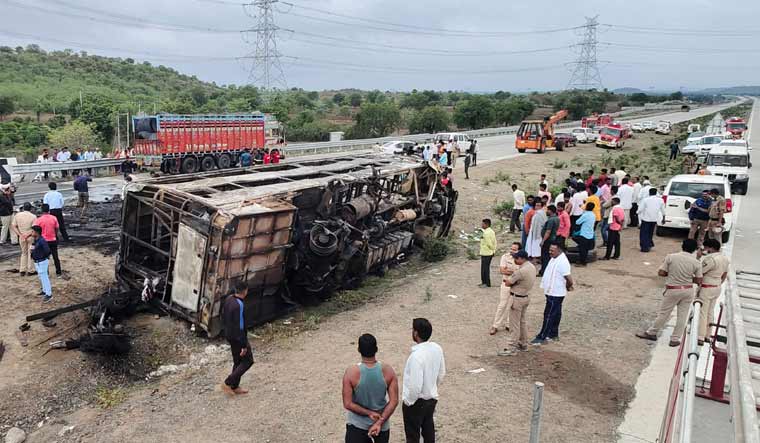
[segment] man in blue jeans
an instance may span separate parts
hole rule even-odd
[[[559,337],[559,326],[562,314],[562,303],[568,291],[573,291],[573,281],[571,275],[571,267],[568,259],[558,244],[551,244],[549,252],[551,258],[543,275],[541,282],[541,288],[543,288],[546,298],[546,302],[541,330],[531,343],[533,345],[538,346],[543,344],[547,341],[556,341]]]
[[[49,263],[49,258],[51,254],[51,250],[47,242],[42,236],[42,228],[34,224],[31,235],[34,240],[31,249],[31,257],[34,262],[36,271],[41,283],[42,289],[39,295],[43,295],[43,302],[47,303],[52,300],[52,289],[48,273]]]

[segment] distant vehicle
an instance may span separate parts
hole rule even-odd
[[[655,133],[659,134],[666,135],[671,133],[671,123],[667,121],[659,121],[656,128]]]
[[[464,150],[468,148],[470,144],[470,139],[468,135],[463,133],[437,133],[433,139],[435,143],[442,141],[447,144],[451,140],[455,140],[460,150]]]
[[[609,114],[597,114],[595,113],[590,116],[582,118],[581,123],[581,127],[586,128],[597,129],[612,123],[613,119]]]
[[[570,146],[577,146],[578,141],[575,135],[571,133],[554,133],[554,139],[555,145],[560,142],[564,144],[565,147]]]
[[[726,177],[730,183],[732,190],[741,195],[746,195],[748,187],[749,175],[748,170],[751,166],[749,151],[745,141],[745,145],[737,144],[722,144],[712,148],[707,157],[707,171],[712,175]]]
[[[726,139],[721,135],[704,135],[700,140],[698,144],[699,148],[697,155],[708,155],[712,148],[719,146],[720,143]]]
[[[268,146],[265,125],[265,114],[247,114],[182,115],[160,114],[149,116],[137,116],[132,118],[132,143],[130,155],[147,162],[160,158],[161,170],[167,173],[189,173],[230,168],[237,164],[241,153],[246,150],[255,150]],[[283,138],[277,137],[275,142],[280,144]],[[279,145],[274,143],[273,148]]]
[[[637,132],[641,133],[646,131],[641,123],[634,123],[633,125],[632,123],[631,129],[633,132]]]
[[[698,144],[701,139],[705,134],[704,132],[700,131],[692,131],[694,132],[690,132],[687,138],[687,145]]]
[[[631,123],[622,123],[622,126],[626,129],[625,136],[626,134],[626,138],[633,138],[633,134],[632,125]]]
[[[596,142],[596,147],[606,147],[619,149],[623,147],[629,131],[624,127],[618,124],[610,124],[601,129],[599,137]]]
[[[543,120],[526,120],[521,123],[516,135],[515,147],[518,152],[523,153],[527,150],[534,150],[540,153],[544,153],[549,146],[561,152],[564,148],[564,144],[561,140],[555,143],[554,136],[554,125],[559,121],[565,118],[568,114],[568,110],[561,110],[553,115]]]
[[[701,131],[701,127],[700,124],[696,124],[692,123],[694,124],[689,124],[687,130],[688,133],[692,133],[696,132]]]
[[[733,138],[742,138],[744,133],[747,129],[746,123],[743,118],[736,117],[732,117],[727,119],[725,123],[726,131],[730,133]]]
[[[650,131],[654,130],[656,126],[655,126],[654,122],[650,121],[645,121],[643,122],[642,123],[642,127],[643,127],[645,131]]]
[[[690,106],[688,105],[682,105],[681,107],[681,111],[684,112],[689,112],[690,110]]]
[[[712,175],[685,174],[675,176],[667,183],[662,197],[665,203],[665,223],[659,222],[656,229],[657,235],[664,235],[666,228],[688,230],[691,224],[688,215],[689,208],[705,189],[718,189],[719,193],[726,199],[727,209],[724,219],[722,238],[723,243],[728,241],[733,224],[732,215],[733,203],[731,197],[731,188],[727,177]]]
[[[381,147],[384,153],[392,154],[397,155],[411,155],[415,154],[416,144],[415,142],[409,141],[400,140],[398,141],[391,141],[384,143]]]
[[[598,137],[598,133],[591,128],[584,128],[573,128],[571,132],[576,138],[577,142],[582,143],[591,143],[595,142]]]

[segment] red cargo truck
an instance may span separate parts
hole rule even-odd
[[[743,138],[744,131],[746,131],[747,127],[746,123],[743,118],[736,117],[732,117],[727,119],[725,125],[727,133],[728,131],[734,139],[739,139]]]
[[[168,173],[188,173],[233,167],[238,164],[239,156],[243,151],[248,150],[255,156],[257,150],[264,148],[267,143],[265,132],[265,116],[261,114],[177,115],[160,114],[156,115],[132,117],[133,142],[130,155],[150,163],[160,161],[162,171]]]
[[[612,117],[608,114],[592,114],[592,116],[587,117],[583,117],[581,121],[581,127],[586,128],[590,128],[594,129],[603,127],[612,123],[613,122]]]

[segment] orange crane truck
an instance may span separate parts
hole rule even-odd
[[[547,148],[553,148],[559,151],[564,150],[564,143],[558,139],[555,143],[554,134],[554,125],[559,121],[565,118],[568,114],[568,110],[561,110],[553,115],[542,120],[526,120],[521,123],[516,135],[515,147],[518,152],[523,153],[527,150],[534,150],[540,153],[544,153]]]

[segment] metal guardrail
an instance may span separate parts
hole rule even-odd
[[[731,392],[731,414],[734,427],[734,438],[736,442],[749,443],[760,443],[760,433],[757,416],[755,395],[744,321],[742,311],[739,286],[737,285],[735,272],[731,270],[728,277],[728,287],[726,293],[725,305],[727,309],[727,330],[728,364]]]
[[[30,175],[34,174],[56,172],[81,169],[91,169],[110,167],[121,165],[124,159],[100,159],[102,160],[80,161],[54,162],[46,163],[32,163],[12,165],[2,165],[11,175]]]

